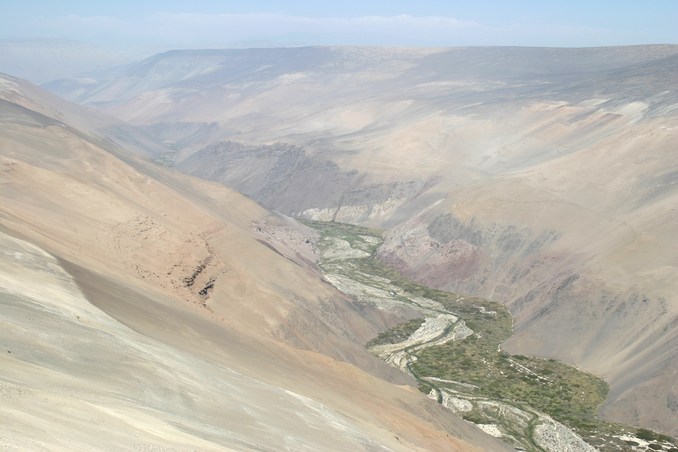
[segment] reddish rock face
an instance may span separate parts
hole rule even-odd
[[[465,280],[474,275],[479,269],[479,262],[481,258],[481,253],[478,247],[464,240],[453,240],[443,244],[434,240],[421,231],[421,236],[415,232],[410,233],[396,245],[390,242],[381,247],[379,254],[380,259],[392,265],[402,273],[430,286],[440,288],[458,286]]]

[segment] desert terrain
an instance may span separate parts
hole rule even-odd
[[[394,316],[361,306],[323,281],[315,265],[314,231],[266,209],[228,187],[184,175],[151,162],[120,138],[121,123],[64,101],[26,82],[4,74],[0,79],[0,315],[0,443],[4,450],[449,450],[503,450],[505,445],[455,416],[416,390],[413,380],[364,350],[365,342],[400,321]]]
[[[607,419],[678,435],[678,315],[676,268],[678,141],[678,46],[658,45],[575,49],[482,47],[478,48],[418,49],[334,47],[166,52],[108,74],[50,82],[44,86],[59,95],[129,122],[168,149],[157,148],[149,158],[184,172],[227,185],[272,210],[295,218],[345,222],[381,228],[386,233],[379,258],[429,286],[496,300],[510,309],[516,331],[503,346],[511,352],[559,359],[604,378],[611,390],[600,412]]]

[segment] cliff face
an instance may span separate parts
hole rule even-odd
[[[159,55],[77,90],[52,85],[62,95],[99,107],[154,134],[174,150],[156,156],[182,170],[232,186],[270,208],[297,217],[352,222],[383,227],[389,232],[379,255],[409,275],[434,286],[488,297],[506,304],[514,314],[516,334],[506,346],[517,352],[557,357],[605,377],[612,387],[604,412],[611,418],[676,434],[676,328],[676,210],[678,159],[674,145],[678,140],[678,48],[671,45],[585,49],[493,48],[421,49],[318,48],[176,52]]]

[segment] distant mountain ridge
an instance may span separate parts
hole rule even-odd
[[[245,77],[250,80],[270,80],[284,74],[299,73],[307,70],[328,74],[349,71],[394,71],[392,77],[409,84],[412,75],[417,82],[444,77],[523,82],[529,80],[541,83],[591,81],[606,74],[612,77],[626,70],[636,70],[639,76],[645,71],[648,75],[657,74],[653,66],[665,67],[667,77],[674,73],[670,69],[678,57],[678,45],[646,45],[638,46],[586,48],[472,47],[429,49],[418,49],[342,47],[318,47],[168,51],[130,65],[110,78],[105,74],[98,80],[91,80],[93,86],[76,96],[60,85],[58,81],[51,82],[45,86],[63,97],[83,103],[121,103],[134,97],[139,91],[177,85],[189,88],[192,83],[203,89]],[[132,89],[123,92],[113,86],[124,82]],[[669,85],[673,79],[656,79]],[[135,83],[143,84],[135,88]]]

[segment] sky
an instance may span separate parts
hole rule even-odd
[[[140,52],[176,48],[211,48],[314,45],[450,46],[487,45],[577,47],[662,43],[678,44],[678,0],[554,0],[338,0],[332,1],[314,0],[285,1],[263,0],[239,1],[198,0],[186,1],[169,0],[157,1],[129,0],[104,1],[90,0],[0,0],[0,39],[53,38],[76,40],[111,49]]]

